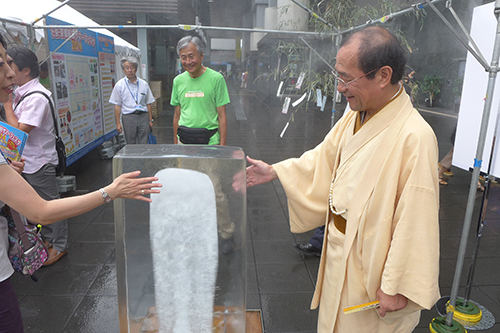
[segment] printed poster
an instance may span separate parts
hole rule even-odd
[[[104,141],[108,140],[119,133],[116,129],[116,124],[114,112],[114,105],[108,102],[116,82],[116,63],[114,43],[114,38],[98,33],[98,52],[100,75],[100,85],[102,100],[101,98],[101,103],[104,131]]]
[[[74,29],[49,29],[47,33],[50,52],[56,51],[51,57],[52,76],[51,80],[58,117],[60,135],[66,147],[67,159],[67,165],[71,164],[87,153],[104,142],[104,130],[103,125],[98,55],[98,46],[97,33],[84,29],[80,29],[68,40],[75,31]],[[67,25],[68,23],[49,17],[47,17],[47,25]]]

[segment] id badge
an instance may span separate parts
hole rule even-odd
[[[135,110],[141,110],[142,109],[141,105],[137,105],[137,104],[134,106]]]

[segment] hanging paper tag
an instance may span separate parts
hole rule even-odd
[[[291,99],[290,97],[286,97],[284,101],[284,103],[282,109],[282,113],[287,114],[289,106]]]
[[[293,107],[295,107],[299,104],[305,99],[306,95],[306,93],[304,93],[300,98],[293,103],[292,104]]]
[[[322,113],[323,112],[325,108],[327,97],[328,96],[323,96],[321,108]]]
[[[281,81],[278,88],[276,96],[279,97],[280,95],[283,84],[283,81]]]
[[[322,106],[322,96],[321,89],[317,89],[316,91],[317,95],[317,106],[320,107]]]
[[[282,138],[289,125],[289,122],[287,122],[283,130],[280,135],[280,138]]]
[[[336,96],[336,102],[339,103],[341,102],[341,96],[343,95],[336,90],[335,92]]]
[[[305,72],[301,72],[298,79],[295,87],[296,89],[300,89],[305,77]]]

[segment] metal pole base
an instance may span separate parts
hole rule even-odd
[[[471,325],[475,325],[480,322],[482,316],[482,312],[477,305],[469,301],[465,306],[463,299],[457,299],[454,314],[454,318],[462,322],[466,322]],[[450,302],[448,300],[447,307],[448,307]]]
[[[447,326],[446,323],[446,318],[444,317],[437,317],[433,319],[429,325],[429,329],[431,333],[467,333],[467,331],[461,324],[454,320],[452,322],[452,326]]]
[[[469,330],[487,330],[491,328],[495,325],[495,319],[492,313],[480,304],[471,300],[468,301],[469,304],[473,304],[482,314],[481,319],[476,323],[465,321],[467,320],[458,319],[464,316],[464,312],[456,313],[459,311],[463,311],[463,298],[458,298],[456,301],[456,309],[454,315],[454,320],[459,323],[465,328]],[[436,304],[436,310],[440,316],[446,317],[447,313],[446,309],[448,304],[450,300],[450,296],[443,296]],[[445,332],[450,332],[448,331],[442,331]],[[462,307],[462,309],[459,308]]]

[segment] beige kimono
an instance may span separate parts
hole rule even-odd
[[[357,112],[348,111],[316,148],[305,153],[298,159],[290,159],[273,165],[287,194],[292,232],[305,232],[326,223],[325,236],[316,289],[311,307],[316,308],[320,303],[318,332],[411,332],[418,323],[421,308],[430,309],[439,297],[438,279],[439,255],[437,144],[433,131],[413,107],[407,94],[401,92],[397,97],[375,115],[354,134]],[[402,294],[409,299],[406,309],[389,313],[383,318],[379,317],[377,310],[369,310],[345,315],[342,308],[376,300],[376,292],[379,287],[388,295]],[[333,181],[332,203],[335,208],[347,221],[345,234],[341,233],[334,225],[329,212],[329,191]]]

